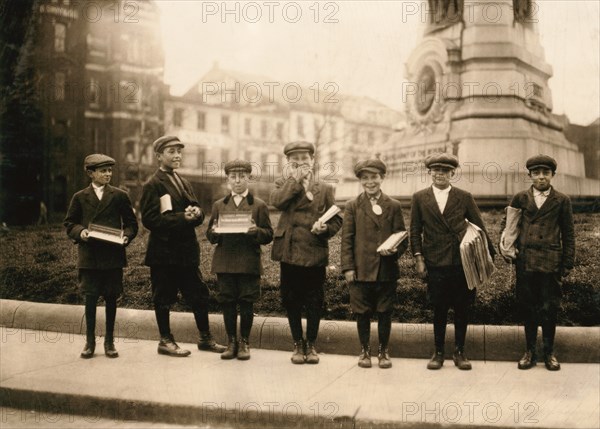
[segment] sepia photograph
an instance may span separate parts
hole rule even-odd
[[[8,428],[498,428],[600,428],[600,2],[596,0],[307,0],[296,1],[112,0],[0,0],[0,174],[0,428]]]

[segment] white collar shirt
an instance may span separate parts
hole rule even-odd
[[[244,198],[246,198],[249,192],[249,191],[247,188],[243,193],[239,194],[235,193],[232,191],[232,196],[236,207],[239,206],[243,199]]]
[[[101,186],[98,186],[93,183],[92,182],[92,186],[95,193],[98,199],[98,200],[102,200],[103,195],[105,187],[105,185]]]
[[[548,197],[550,193],[551,188],[547,189],[547,190],[542,192],[534,188],[533,189],[534,200],[538,210],[542,206]]]
[[[441,190],[434,186],[432,186],[434,196],[438,205],[440,212],[443,213],[448,199],[449,193],[452,187],[453,186],[449,186],[445,189]]]

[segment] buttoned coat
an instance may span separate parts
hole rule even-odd
[[[195,228],[203,222],[204,214],[194,221],[187,221],[184,215],[186,206],[199,206],[191,185],[187,180],[180,176],[185,191],[182,196],[166,173],[159,169],[143,186],[140,204],[143,225],[150,231],[145,259],[145,264],[149,266],[169,265],[180,266],[199,266],[200,249],[196,235]],[[171,199],[172,210],[161,213],[160,198],[166,194],[170,195]]]
[[[466,231],[467,226],[466,219],[481,228],[486,235],[490,254],[493,258],[496,252],[487,233],[478,208],[470,193],[452,186],[449,193],[446,205],[442,214],[435,198],[432,186],[417,192],[412,196],[411,211],[410,242],[412,253],[421,253],[428,267],[461,266],[460,249],[460,243]]]
[[[342,228],[341,257],[342,271],[355,270],[356,280],[363,282],[373,282],[377,281],[386,282],[398,280],[399,274],[398,259],[406,249],[408,244],[408,239],[404,240],[398,247],[398,252],[388,256],[381,256],[376,249],[392,234],[402,231],[406,231],[400,202],[382,193],[378,201],[382,211],[381,215],[377,215],[373,212],[370,200],[367,194],[363,193],[355,199],[350,201],[346,204]]]
[[[518,251],[516,263],[518,270],[551,273],[562,273],[563,269],[573,269],[575,254],[575,236],[571,202],[569,197],[552,188],[544,204],[538,209],[535,203],[533,192],[533,187],[527,190],[516,194],[511,201],[510,206],[522,210],[519,235],[516,243]],[[501,223],[501,230],[504,230],[506,223],[505,217]]]
[[[90,186],[74,194],[64,221],[64,225],[68,235],[74,243],[78,244],[78,258],[77,267],[81,269],[108,269],[123,268],[126,264],[126,254],[124,246],[92,239],[86,242],[81,239],[81,232],[89,227],[91,223],[118,229],[123,229],[124,235],[128,238],[129,244],[134,239],[138,231],[138,224],[128,194],[124,191],[108,184],[104,188],[102,200],[99,200],[91,184]]]
[[[328,262],[329,251],[328,246],[328,240],[336,234],[342,225],[342,218],[336,214],[327,224],[327,231],[322,234],[316,235],[311,232],[312,225],[334,204],[334,191],[331,185],[320,182],[312,182],[308,189],[313,195],[312,201],[308,198],[303,186],[291,177],[286,180],[282,178],[276,180],[276,187],[271,194],[271,204],[281,211],[281,216],[275,231],[272,249],[272,260],[300,266],[326,266]]]
[[[245,196],[237,207],[231,195],[216,201],[213,205],[206,235],[211,244],[217,244],[213,254],[212,273],[240,273],[261,275],[262,271],[261,258],[261,245],[265,245],[271,242],[273,238],[273,231],[270,220],[268,207],[264,201],[249,193]],[[250,212],[257,229],[257,236],[252,236],[245,234],[215,234],[212,230],[213,225],[217,222],[220,216],[227,213],[242,213]]]

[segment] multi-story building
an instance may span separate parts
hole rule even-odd
[[[135,192],[147,173],[153,161],[150,144],[162,131],[162,115],[163,95],[167,92],[163,83],[164,62],[159,30],[159,13],[153,1],[130,2],[122,0],[108,2],[57,0],[34,0],[27,47],[37,92],[36,107],[40,112],[43,135],[38,150],[42,155],[39,170],[39,197],[53,213],[64,211],[73,192],[87,184],[89,180],[82,168],[84,156],[99,151],[117,159],[113,180],[114,185],[127,187]]]
[[[402,117],[400,113],[368,97],[361,97],[337,93],[334,84],[324,85],[319,89],[314,86],[307,88],[292,82],[282,82],[268,77],[221,69],[217,63],[181,97],[171,97],[165,101],[165,133],[178,135],[187,145],[183,172],[197,181],[206,181],[221,177],[223,163],[230,159],[243,158],[253,162],[255,171],[265,185],[285,172],[285,159],[282,153],[282,146],[289,141],[302,140],[313,142],[317,147],[318,172],[321,178],[335,183],[354,180],[353,166],[359,159],[376,155]]]

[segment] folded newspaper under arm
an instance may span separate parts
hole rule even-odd
[[[492,258],[489,252],[487,237],[481,228],[466,220],[468,225],[464,236],[460,245],[460,251],[462,266],[464,271],[468,286],[470,290],[482,286],[488,281],[495,269]]]
[[[124,233],[122,229],[113,228],[101,225],[95,224],[90,223],[88,227],[89,238],[103,241],[121,245],[125,243],[124,237]]]
[[[390,235],[377,249],[378,253],[384,250],[391,250],[395,248],[403,241],[408,237],[408,231],[401,231]]]
[[[242,212],[240,213],[226,213],[220,214],[217,221],[217,225],[214,230],[215,233],[223,234],[246,233],[253,224],[252,221],[252,212]]]
[[[522,214],[522,210],[509,206],[505,208],[506,214],[506,223],[504,231],[502,233],[499,246],[500,253],[505,257],[515,260],[517,256],[516,242],[520,232],[520,222]]]
[[[341,212],[341,209],[335,205],[333,205],[317,220],[323,224],[324,224],[330,220],[336,215]]]

